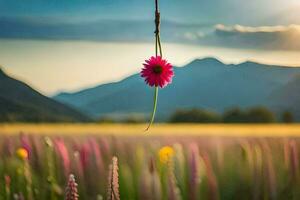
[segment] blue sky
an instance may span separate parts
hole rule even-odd
[[[272,25],[280,23],[288,24],[289,23],[296,23],[298,19],[293,14],[297,15],[298,11],[294,8],[300,5],[299,0],[253,0],[249,1],[239,0],[161,0],[161,9],[164,17],[169,20],[193,23],[218,23],[252,25]],[[0,0],[0,16],[5,17],[32,17],[37,18],[44,17],[59,21],[64,20],[73,21],[80,21],[84,20],[89,21],[101,19],[151,19],[153,7],[153,0],[61,0]],[[285,12],[290,16],[282,16]]]

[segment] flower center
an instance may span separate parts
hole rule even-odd
[[[162,66],[158,65],[156,65],[153,69],[153,73],[157,74],[161,74],[163,70]]]

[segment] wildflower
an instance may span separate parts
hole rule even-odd
[[[19,148],[16,152],[17,156],[21,159],[24,160],[28,159],[28,151],[24,148]]]
[[[100,173],[100,174],[104,174],[105,172],[103,157],[102,152],[100,149],[98,144],[96,140],[91,138],[89,141],[89,145],[91,146],[91,151],[92,151],[94,155],[94,159],[97,167]]]
[[[74,159],[75,163],[75,167],[77,172],[77,174],[81,180],[84,178],[84,168],[83,170],[80,158],[80,154],[79,151],[74,151],[73,155],[75,160]]]
[[[16,152],[17,156],[23,161],[21,164],[19,171],[24,177],[26,182],[27,199],[30,200],[34,199],[33,198],[32,185],[32,180],[31,171],[28,158],[28,151],[24,148],[18,148]]]
[[[143,63],[144,67],[141,72],[141,75],[149,86],[154,87],[152,86],[158,87],[158,86],[162,88],[171,83],[172,82],[172,78],[174,75],[173,68],[171,64],[167,62],[168,61],[164,59],[163,60],[161,56],[155,56],[157,57],[152,56],[150,59],[145,61],[147,63]]]
[[[4,177],[5,181],[5,191],[6,199],[9,200],[10,198],[10,191],[11,181],[11,177],[9,175],[5,175]]]
[[[60,156],[63,162],[64,170],[66,175],[68,176],[70,171],[71,166],[71,162],[70,160],[68,151],[66,146],[63,140],[61,139],[57,139],[55,140],[54,141],[54,142],[56,149]]]
[[[55,198],[56,200],[56,196],[62,193],[61,188],[58,186],[56,178],[56,170],[54,154],[54,144],[51,138],[45,136],[44,141],[46,145],[46,153],[47,169],[48,167],[47,174],[47,178],[50,194],[53,200]]]
[[[218,182],[215,173],[214,173],[212,165],[211,160],[207,152],[203,152],[201,156],[203,160],[205,168],[208,184],[208,193],[210,197],[210,199],[214,200],[219,199]]]
[[[118,161],[117,157],[113,157],[112,160],[112,164],[110,164],[109,168],[108,185],[107,200],[120,200],[119,187],[119,180],[118,165]]]
[[[22,132],[20,134],[20,140],[22,148],[26,149],[28,153],[29,159],[32,153],[32,146],[30,140],[30,138]]]
[[[189,199],[193,200],[197,199],[198,194],[198,190],[200,181],[199,166],[200,163],[198,145],[194,143],[190,143],[192,144],[189,144],[189,154],[188,158],[189,176]]]
[[[78,200],[79,195],[78,194],[77,186],[78,186],[75,180],[75,178],[73,174],[72,173],[69,177],[69,178],[66,190],[65,199],[66,200]]]
[[[173,157],[175,153],[172,147],[168,146],[166,146],[162,148],[159,151],[159,157],[161,162],[164,163],[168,163]]]
[[[85,170],[88,166],[89,161],[91,152],[92,152],[91,147],[91,145],[87,143],[86,143],[82,145],[79,150],[80,162],[80,163],[82,167],[82,169],[84,169]]]
[[[5,185],[8,186],[11,184],[11,177],[9,175],[5,175],[4,177],[5,181]]]

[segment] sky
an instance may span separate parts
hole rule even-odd
[[[240,23],[250,25],[267,25],[274,24],[288,20],[284,23],[295,23],[297,19],[286,19],[291,17],[294,13],[295,15],[299,13],[296,8],[300,6],[299,0],[253,0],[249,1],[233,0],[160,0],[161,9],[163,16],[169,20],[184,22],[203,23],[232,23],[230,24]],[[63,21],[67,20],[74,21],[86,21],[102,19],[150,19],[152,15],[154,0],[130,0],[126,1],[122,0],[45,0],[0,0],[0,12],[2,17],[37,17],[52,18],[58,21]]]
[[[144,59],[153,54],[153,21],[154,1],[146,0],[42,0],[0,0],[0,65],[10,74],[28,83],[46,95],[52,95],[60,91],[72,91],[112,81],[117,81],[140,70],[140,66]],[[295,66],[300,66],[300,62],[298,58],[300,54],[300,0],[254,0],[250,1],[228,0],[160,0],[160,4],[162,19],[162,38],[166,54],[171,62],[178,66],[183,65],[196,58],[209,56],[218,58],[227,63],[236,63],[248,60],[272,64]]]

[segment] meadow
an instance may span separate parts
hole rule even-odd
[[[300,132],[300,125],[225,125],[221,124],[207,125],[168,125],[162,124],[153,126],[150,131],[144,132],[146,125],[104,124],[100,125],[89,124],[0,124],[0,199],[7,200],[57,200],[61,199],[72,200],[78,200],[123,199],[128,200],[140,199],[144,200],[207,199],[211,200],[252,199],[300,199],[300,168],[299,164]]]

